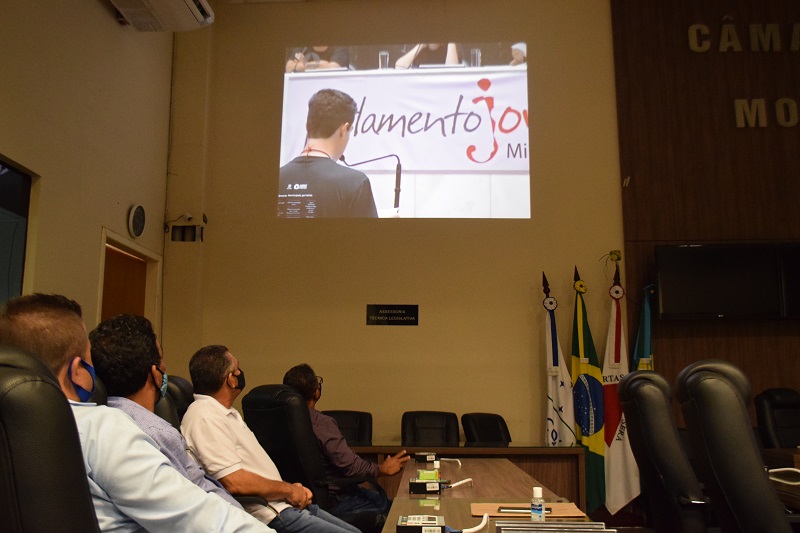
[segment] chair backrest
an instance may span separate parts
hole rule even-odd
[[[402,414],[401,427],[401,438],[403,446],[459,446],[459,422],[455,413],[438,411],[409,411]]]
[[[186,411],[193,400],[193,387],[190,381],[179,376],[169,375],[166,395],[159,401],[155,405],[155,414],[169,422],[180,431],[180,427],[182,419]]]
[[[618,386],[618,394],[625,417],[628,435],[632,451],[639,469],[644,491],[650,510],[649,522],[657,533],[686,532],[706,532],[708,509],[701,486],[691,466],[673,417],[669,385],[663,377],[653,371],[635,371],[624,376]]]
[[[680,372],[676,381],[676,396],[681,406],[698,466],[698,475],[710,497],[716,517],[723,532],[769,533],[791,532],[788,519],[772,485],[766,474],[747,411],[751,395],[749,380],[739,369],[727,362],[718,360],[702,360],[689,365]]]
[[[800,392],[789,388],[771,388],[765,390],[754,398],[758,428],[764,448],[792,448],[800,446]]]
[[[192,383],[188,379],[175,375],[170,375],[168,381],[168,390],[167,394],[172,398],[175,405],[178,416],[181,420],[185,414],[189,406],[194,400],[194,392]]]
[[[242,407],[244,420],[255,435],[261,445],[275,463],[284,481],[301,483],[312,491],[315,503],[324,509],[330,508],[330,497],[326,480],[322,452],[313,430],[306,400],[291,386],[277,385],[261,385],[254,388],[242,398]]]
[[[52,372],[41,360],[9,347],[0,347],[0,513],[4,533],[42,533],[54,531],[73,531],[92,532],[99,531],[86,475],[78,432],[70,406]]]
[[[501,415],[492,413],[466,413],[461,415],[461,424],[464,431],[466,442],[466,446],[475,446],[498,447],[508,446],[512,439],[506,423],[504,419]]]
[[[372,446],[372,414],[368,412],[349,410],[327,410],[322,413],[335,419],[340,430],[346,441],[349,446]]]

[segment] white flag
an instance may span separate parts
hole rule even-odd
[[[640,494],[639,472],[630,445],[624,417],[617,393],[618,384],[621,378],[629,372],[628,356],[619,303],[624,295],[619,279],[618,264],[614,284],[610,291],[612,299],[610,319],[602,374],[603,378],[605,418],[605,466],[606,508],[612,516]]]
[[[574,406],[572,382],[567,364],[565,362],[557,335],[554,311],[555,299],[548,297],[545,301],[545,306],[547,310],[545,335],[547,351],[546,355],[547,387],[547,397],[546,430],[545,441],[547,446],[572,446],[576,444]],[[552,308],[548,308],[548,302]]]

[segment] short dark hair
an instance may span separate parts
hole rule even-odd
[[[56,375],[72,359],[83,356],[89,341],[86,332],[86,328],[82,318],[82,308],[77,302],[62,295],[34,293],[30,295],[20,296],[8,301],[0,318],[0,343],[21,349],[45,362]]]
[[[291,386],[298,390],[303,397],[308,401],[313,399],[316,391],[319,387],[316,374],[310,366],[304,363],[296,366],[287,371],[283,379],[283,384]]]
[[[151,365],[160,365],[161,357],[151,322],[145,317],[127,314],[122,314],[102,322],[90,334],[92,359],[97,373],[105,386],[109,396],[129,397],[144,387],[150,374]]]
[[[308,104],[308,113],[306,125],[307,134],[309,138],[326,139],[335,133],[336,129],[345,123],[353,124],[357,108],[356,103],[349,95],[341,91],[333,89],[322,89],[311,97]]]
[[[231,358],[226,355],[229,351],[227,347],[222,345],[209,345],[198,350],[192,357],[189,364],[190,375],[195,393],[207,395],[212,395],[220,390],[227,376],[232,370],[233,362]]]

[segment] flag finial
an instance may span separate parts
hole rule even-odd
[[[576,267],[575,266],[574,275],[574,283],[573,288],[579,293],[583,293],[587,292],[587,287],[584,281],[581,279]]]

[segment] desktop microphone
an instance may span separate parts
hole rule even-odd
[[[342,154],[339,159],[343,163],[349,167],[353,167],[372,162],[392,157],[396,158],[396,176],[395,187],[394,208],[398,210],[401,188],[401,162],[399,156],[396,154],[389,154],[371,159],[349,164],[345,159],[344,155]]]

